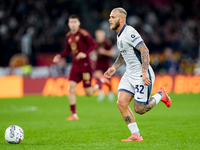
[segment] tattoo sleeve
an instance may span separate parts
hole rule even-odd
[[[125,63],[123,56],[122,58],[121,52],[113,65],[116,69],[117,69],[124,64],[124,61]]]
[[[150,61],[149,56],[149,51],[145,44],[146,43],[144,43],[140,44],[137,48],[137,51],[138,49],[141,53],[142,65],[142,72],[147,72],[148,71],[149,63],[149,59]]]

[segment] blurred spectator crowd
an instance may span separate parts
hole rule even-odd
[[[173,74],[177,73],[192,74],[198,66],[199,57],[200,27],[200,0],[194,0],[189,1],[173,0],[117,0],[113,1],[103,0],[0,0],[0,67],[8,67],[12,56],[19,53],[27,55],[32,66],[40,66],[44,65],[39,57],[39,54],[54,54],[62,51],[65,45],[65,34],[69,31],[68,24],[67,25],[69,15],[76,14],[81,18],[81,27],[87,29],[95,39],[94,34],[95,30],[100,28],[106,31],[107,35],[106,35],[112,42],[117,57],[118,51],[116,47],[116,32],[110,30],[108,21],[110,12],[114,7],[123,7],[128,12],[127,23],[135,28],[141,35],[150,51],[151,64],[155,72],[164,74],[166,73]],[[66,61],[70,62],[72,58],[68,57]]]

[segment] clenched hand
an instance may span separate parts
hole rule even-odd
[[[104,74],[105,77],[107,78],[111,78],[111,76],[115,73],[116,69],[114,67],[110,67]]]

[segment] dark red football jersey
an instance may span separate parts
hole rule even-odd
[[[82,29],[80,28],[77,33],[73,34],[70,32],[66,34],[66,46],[65,50],[61,53],[61,57],[65,57],[71,52],[73,57],[72,64],[73,71],[74,70],[79,71],[83,71],[90,70],[91,68],[91,62],[89,57],[89,53],[96,48],[96,44],[94,40],[87,30]],[[76,57],[79,52],[82,52],[86,54],[87,56],[86,58],[77,60]]]
[[[101,70],[105,72],[110,66],[111,57],[103,55],[97,53],[97,58],[95,70]],[[102,43],[97,43],[97,51],[98,53],[98,49],[101,47],[102,47],[106,50],[109,51],[112,47],[112,45],[110,41],[108,40],[106,40]]]

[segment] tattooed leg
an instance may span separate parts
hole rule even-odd
[[[120,111],[125,122],[128,124],[135,122],[135,118],[129,106],[129,104],[133,97],[132,95],[126,92],[122,91],[120,91],[118,95],[118,98],[117,105]]]
[[[142,104],[134,101],[134,108],[135,112],[139,114],[143,114],[147,112],[153,108],[156,104],[156,100],[152,97],[151,96],[149,103],[147,104]]]

